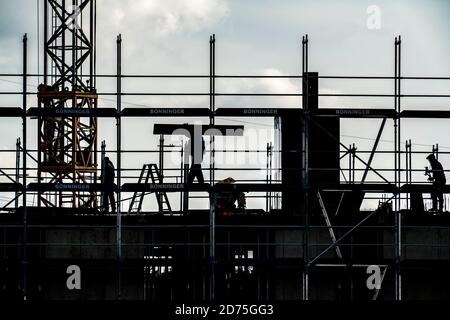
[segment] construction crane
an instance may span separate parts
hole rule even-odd
[[[96,9],[95,0],[75,0],[71,1],[61,0],[44,0],[44,83],[39,86],[38,99],[38,179],[39,183],[95,183],[97,179],[97,119],[91,111],[97,109],[98,99],[95,87],[95,47]],[[92,208],[97,206],[97,194],[93,191],[41,191],[38,195],[38,206],[57,207],[74,207]]]

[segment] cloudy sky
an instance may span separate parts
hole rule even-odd
[[[309,70],[325,75],[357,75],[394,76],[394,36],[402,35],[402,71],[404,76],[450,76],[450,19],[450,2],[445,0],[348,0],[344,1],[268,0],[97,0],[98,13],[97,30],[98,39],[97,62],[99,74],[115,74],[115,38],[120,33],[123,37],[123,74],[192,74],[207,75],[209,71],[209,36],[214,33],[216,37],[216,74],[224,75],[299,75],[301,68],[301,35],[308,34],[310,41]],[[42,23],[42,0],[1,0],[0,5],[0,74],[21,72],[21,42],[24,32],[29,36],[30,72],[42,72],[42,66],[38,66],[38,52],[42,63],[42,36],[38,38],[38,23]],[[450,151],[448,120],[404,120],[402,128],[402,140],[412,139],[414,150],[429,151],[433,144],[439,144],[442,151]],[[286,79],[223,79],[217,81],[216,92],[231,93],[265,92],[274,93],[300,93],[299,81]],[[131,92],[209,92],[208,80],[125,80],[123,89]],[[366,93],[393,94],[393,80],[331,80],[321,79],[320,93]],[[257,130],[261,138],[223,139],[228,147],[264,149],[266,143],[272,141],[272,120],[256,119],[228,119],[217,119],[218,124],[244,124],[253,136]],[[123,124],[125,149],[155,150],[157,141],[152,134],[153,121],[148,119],[126,119]],[[346,145],[353,143],[361,150],[370,149],[381,121],[368,120],[346,121],[342,122],[341,139]],[[178,96],[134,97],[127,96],[123,107],[159,106],[208,107],[208,97],[182,97]],[[301,98],[217,97],[216,107],[301,107]],[[365,98],[321,97],[320,107],[393,108],[393,98]],[[450,94],[450,81],[406,81],[402,83],[404,94]],[[21,133],[20,120],[0,119],[0,150],[14,149],[16,139]],[[449,107],[449,98],[406,98],[401,102],[404,109],[433,109]],[[109,149],[115,149],[115,126],[113,121],[100,120],[100,138],[106,140]],[[148,154],[130,154],[124,156],[124,165],[130,168],[139,168],[143,162],[153,162],[157,159]],[[0,91],[18,91],[21,85],[19,78],[0,77]],[[387,124],[379,149],[393,149],[392,123]],[[0,106],[21,106],[21,96],[0,95]],[[367,9],[373,6],[380,10],[380,29],[369,28],[373,12]],[[2,152],[0,162],[2,167],[14,167],[14,153]],[[98,79],[99,92],[110,92],[115,89],[113,80]],[[246,157],[245,162],[248,167],[265,167],[265,160]],[[392,167],[391,159],[377,155],[373,162],[380,167]],[[30,121],[29,140],[32,148],[36,147],[36,124]],[[256,172],[240,175],[246,179],[260,179],[265,177],[265,171]],[[419,169],[427,164],[422,155],[413,159],[413,166]],[[100,106],[115,106],[110,96],[100,99]],[[40,80],[30,77],[30,91],[34,90]],[[450,167],[450,155],[441,155],[445,167]],[[414,178],[423,181],[423,174],[419,171]],[[30,97],[30,107],[37,102]],[[41,10],[38,22],[38,1]],[[176,122],[162,119],[158,122]]]

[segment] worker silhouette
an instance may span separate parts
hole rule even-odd
[[[56,163],[57,158],[57,154],[59,147],[59,124],[60,118],[52,117],[45,117],[44,120],[44,150],[48,150],[44,155],[44,162],[51,164]],[[48,85],[40,84],[38,87],[39,94],[43,94],[50,93],[57,91],[57,88]],[[54,108],[54,103],[53,98],[44,96],[41,100],[43,105],[45,109]],[[57,136],[54,134],[58,132]]]
[[[187,180],[187,184],[192,184],[195,178],[197,178],[198,183],[203,184],[204,182],[204,177],[202,171],[201,164],[202,164],[205,151],[205,142],[203,137],[195,139],[192,144],[192,140],[194,139],[190,139],[187,144],[186,151],[190,153],[191,159],[191,167],[188,174]]]
[[[44,117],[44,144],[45,142],[44,150],[48,150],[44,155],[44,162],[51,164],[54,164],[59,161],[63,161],[64,152],[60,150],[62,146],[61,139],[61,125],[62,117]],[[38,87],[38,92],[41,94],[46,94],[59,91],[57,87],[46,85],[41,83]],[[47,96],[43,96],[41,101],[45,109],[55,108],[56,106],[52,98]]]
[[[103,208],[105,212],[109,212],[109,203],[111,206],[111,212],[115,214],[116,206],[114,194],[115,184],[114,185],[115,173],[115,169],[113,164],[108,157],[104,157],[104,164],[103,175],[102,180],[104,188],[103,201]]]
[[[432,202],[432,211],[436,211],[443,212],[443,201],[444,203],[443,194],[444,188],[446,184],[446,179],[444,171],[442,165],[436,158],[433,154],[429,154],[426,159],[430,162],[431,170],[429,170],[427,166],[426,170],[426,174],[430,177],[427,179],[433,183],[433,190],[431,194]],[[439,208],[437,208],[438,200],[439,202]]]

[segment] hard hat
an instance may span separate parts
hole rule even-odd
[[[218,181],[219,184],[231,184],[235,182],[235,181],[232,177],[228,177],[228,178]]]

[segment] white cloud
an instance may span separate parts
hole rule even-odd
[[[6,56],[1,56],[0,54],[0,65],[3,64],[9,63],[11,60],[10,58]]]
[[[194,32],[212,26],[226,16],[229,10],[226,0],[170,0],[166,1],[148,0],[101,0],[98,7],[102,7],[102,17],[109,17],[107,24],[120,30],[125,31],[130,34],[136,33],[153,37],[158,38],[177,33],[184,32]]]
[[[205,57],[198,55],[198,47],[192,44],[201,37],[205,37],[205,49],[208,45],[208,38],[204,34],[212,34],[229,14],[229,7],[228,0],[99,0],[97,16],[97,55],[103,59],[98,59],[98,70],[104,72],[110,72],[110,68],[115,65],[115,39],[118,34],[122,34],[124,43],[123,50],[124,72],[171,72],[170,67],[172,66],[180,72],[180,64],[188,72],[194,73],[195,65]]]
[[[259,82],[261,86],[268,90],[269,93],[297,93],[299,89],[289,78],[261,78]],[[262,73],[263,76],[286,76],[288,75],[279,70],[275,68],[265,68]]]
[[[243,78],[233,80],[227,79],[216,86],[217,91],[229,93],[257,93],[280,94],[298,94],[302,92],[301,88],[302,84],[300,79],[284,78]],[[287,108],[298,108],[302,106],[302,96],[288,96],[284,97],[272,96],[259,97],[257,98],[250,96],[224,97],[220,106],[243,107],[258,107]],[[334,108],[338,107],[338,98],[331,96],[319,97],[319,106],[322,108]],[[276,68],[266,68],[256,73],[265,76],[286,76],[290,75]],[[324,94],[336,94],[343,93],[339,90],[333,89],[326,87],[320,86],[319,93]]]
[[[14,170],[7,170],[3,168],[14,168],[16,164],[15,163],[15,153],[14,151],[12,152],[1,152],[0,164],[0,168],[4,169],[5,172],[10,175],[13,175]],[[2,174],[0,174],[0,181],[3,182],[10,182],[7,177]],[[0,150],[4,151],[12,149],[10,147],[6,146],[0,146]]]
[[[267,93],[271,94],[292,93],[300,93],[300,87],[292,79],[286,78],[240,78],[238,79],[225,79],[224,81],[220,81],[216,86],[216,91],[223,93]],[[300,104],[301,98],[297,96],[287,97],[263,96],[265,97],[243,96],[231,96],[229,97],[221,97],[220,103],[220,107],[270,107],[274,108],[287,107],[298,107]],[[265,76],[283,76],[288,75],[275,68],[266,68],[256,73]]]
[[[333,96],[321,96],[323,97],[319,97],[319,108],[339,108],[346,107],[339,104],[340,100],[339,97]],[[319,93],[322,94],[339,94],[343,93],[340,90],[328,88],[320,87],[319,85]]]

